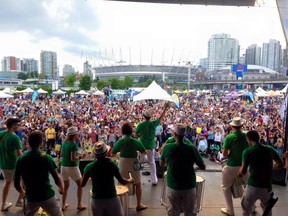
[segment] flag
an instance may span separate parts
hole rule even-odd
[[[281,22],[285,37],[287,46],[288,44],[288,7],[287,0],[276,0],[277,5],[280,18]]]
[[[32,95],[32,97],[31,102],[34,103],[38,95],[38,91],[36,90],[35,90]]]

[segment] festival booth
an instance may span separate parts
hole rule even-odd
[[[52,94],[57,95],[62,95],[67,93],[65,92],[60,89],[58,90],[53,92]]]
[[[133,101],[150,100],[163,100],[173,102],[173,100],[171,96],[163,89],[154,81],[146,88],[146,89],[139,94],[135,96],[134,95]]]
[[[102,96],[105,94],[101,91],[97,90],[91,95]]]
[[[19,92],[21,93],[32,93],[35,91],[29,87],[23,90]]]
[[[279,91],[279,93],[286,94],[288,86],[288,83],[283,89]]]
[[[75,93],[75,95],[88,95],[90,94],[84,91],[85,90],[80,90],[80,91]]]
[[[44,90],[41,88],[37,90],[38,92],[38,94],[47,94],[48,92]]]
[[[1,91],[0,92],[0,98],[12,98],[15,96],[7,94]]]

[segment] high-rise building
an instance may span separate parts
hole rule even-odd
[[[32,58],[25,58],[21,60],[21,70],[25,72],[37,72],[38,74],[39,70],[39,64],[38,60],[36,60]]]
[[[58,77],[57,57],[57,53],[56,52],[48,51],[44,51],[42,50],[40,55],[41,67],[41,74],[42,72],[46,80],[47,79],[57,79]]]
[[[21,69],[21,63],[20,59],[13,56],[7,56],[3,58],[2,63],[2,71],[20,71]]]
[[[208,58],[201,58],[199,64],[204,71],[206,71],[208,67]]]
[[[214,70],[227,66],[238,63],[239,59],[239,43],[237,39],[231,38],[231,36],[227,34],[216,34],[211,36],[213,37],[209,39],[208,46],[208,70]]]
[[[257,46],[257,44],[253,44],[251,45],[246,49],[245,62],[246,64],[255,65],[261,65],[261,47]]]
[[[276,71],[280,69],[281,65],[281,48],[280,41],[270,39],[269,43],[263,43],[262,54],[262,66],[268,67],[268,68],[276,70]]]
[[[75,73],[74,67],[71,66],[73,65],[65,64],[63,67],[63,75],[64,77],[72,73]]]
[[[238,63],[241,64],[246,64],[246,55],[245,54],[241,56],[240,55]]]
[[[92,66],[93,65],[89,64],[90,63],[86,60],[83,64],[83,71],[84,73],[88,73],[91,72]]]
[[[288,48],[284,49],[282,51],[282,57],[281,66],[282,68],[287,67],[288,67]]]

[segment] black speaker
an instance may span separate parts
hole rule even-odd
[[[272,180],[273,184],[274,184],[282,186],[286,186],[287,182],[287,170],[284,168],[277,170],[273,170],[273,182]]]

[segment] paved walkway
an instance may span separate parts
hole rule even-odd
[[[220,207],[224,207],[225,203],[221,188],[221,178],[220,165],[207,161],[207,168],[209,172],[202,172],[198,171],[197,174],[205,179],[205,190],[204,195],[203,208],[199,215],[202,216],[225,216],[220,211]],[[163,182],[163,179],[160,179],[158,184],[156,187],[152,187],[147,177],[143,177],[143,203],[148,205],[148,209],[142,212],[136,213],[135,208],[135,198],[130,196],[130,203],[129,216],[166,216],[166,210],[164,206],[161,206],[160,199]],[[288,193],[287,191],[288,187],[274,185],[275,196],[280,198],[274,209],[273,215],[278,216],[288,216]],[[65,214],[68,216],[89,216],[89,209],[79,212],[76,209],[76,184],[72,183],[69,190],[67,202],[70,204]],[[18,216],[23,215],[22,209],[12,206],[9,212],[0,212],[0,216]],[[242,215],[240,204],[240,199],[236,199],[234,203],[236,216]],[[91,184],[84,189],[83,202],[88,204],[89,200],[88,193],[91,187]],[[17,193],[13,187],[9,197],[9,201],[15,202],[17,198]],[[257,216],[260,216],[262,211],[260,210],[259,203],[257,203]],[[3,181],[0,181],[0,186],[2,189]],[[61,197],[58,193],[57,197]]]

